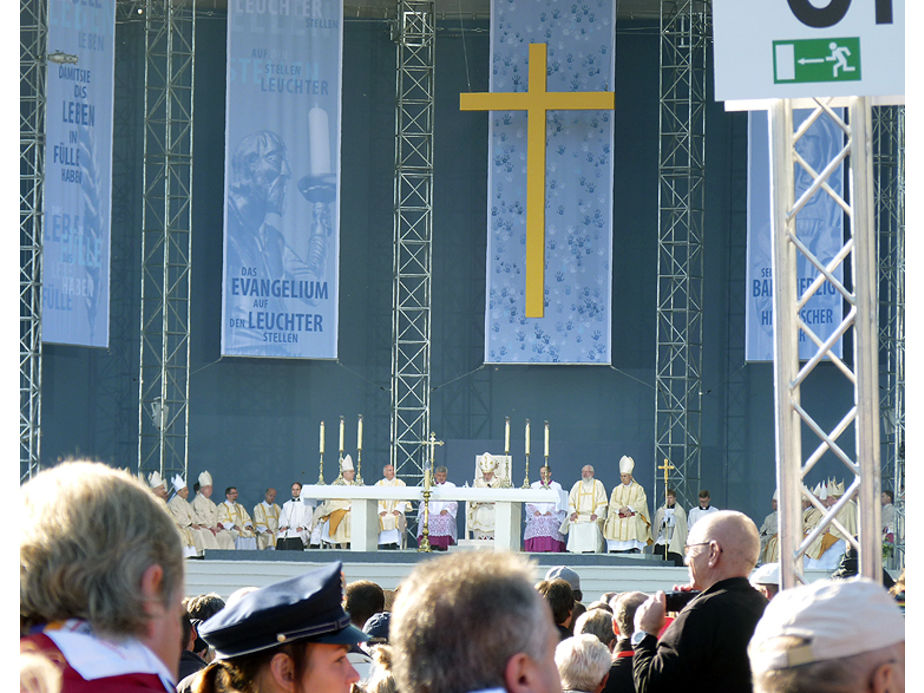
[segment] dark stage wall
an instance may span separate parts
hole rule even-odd
[[[618,480],[617,460],[625,453],[636,458],[636,475],[652,495],[654,456],[654,380],[657,254],[658,38],[656,26],[632,22],[619,24],[617,43],[613,367],[483,366],[487,114],[458,111],[458,92],[488,90],[488,25],[441,24],[437,35],[432,345],[432,428],[448,443],[436,453],[459,485],[472,478],[475,452],[502,451],[504,416],[513,418],[514,480],[523,481],[523,419],[533,421],[533,450],[541,450],[541,421],[552,424],[551,456],[555,475],[567,488],[591,462],[609,490]],[[291,480],[317,480],[317,422],[327,420],[329,451],[335,447],[337,415],[348,417],[348,441],[355,440],[356,413],[365,414],[364,478],[374,481],[388,455],[392,272],[395,48],[385,22],[345,21],[340,351],[338,362],[219,358],[225,56],[225,18],[217,13],[198,18],[196,77],[189,461],[191,482],[202,469],[210,469],[218,489],[237,484],[243,503],[252,507],[268,484],[284,490]],[[774,484],[772,366],[743,363],[746,114],[727,114],[714,102],[708,109],[703,368],[702,479],[717,506],[739,508],[759,521],[768,511]],[[42,464],[73,455],[95,457],[119,466],[137,466],[138,321],[141,207],[143,36],[138,23],[118,26],[114,183],[111,347],[105,351],[47,345],[44,360]],[[825,366],[814,391],[821,413],[833,399],[851,395]],[[328,454],[325,475],[330,482],[335,461]],[[818,475],[841,472],[834,466],[821,465]],[[538,457],[532,458],[531,481],[537,477]]]

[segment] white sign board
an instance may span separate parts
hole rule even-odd
[[[753,99],[841,96],[897,97],[892,102],[902,102],[904,91],[904,64],[905,0],[713,0],[715,59],[715,94],[718,101]]]

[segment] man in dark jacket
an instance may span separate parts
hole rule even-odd
[[[637,693],[650,693],[703,690],[712,693],[748,693],[752,690],[747,645],[766,606],[766,599],[749,584],[748,576],[757,563],[760,545],[757,527],[746,515],[736,511],[718,511],[702,518],[690,531],[685,553],[690,575],[690,587],[702,592],[681,611],[659,641],[656,636],[665,621],[665,595],[659,592],[639,607],[635,619],[633,675]]]

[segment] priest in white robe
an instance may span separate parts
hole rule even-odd
[[[431,500],[426,506],[429,512],[428,537],[431,548],[438,551],[446,551],[450,545],[457,544],[457,519],[458,501],[443,501]],[[434,470],[433,489],[442,488],[447,489],[456,488],[455,484],[447,479],[448,471],[445,466],[439,465]],[[423,531],[425,516],[424,505],[422,501],[418,507],[418,527],[417,540],[420,544]]]
[[[406,529],[406,512],[411,506],[406,500],[384,499],[378,501],[378,507],[380,530],[377,543],[377,549],[395,550],[400,548],[402,544],[402,537]],[[383,478],[376,482],[375,486],[393,488],[406,486],[404,481],[396,477],[394,465],[388,463],[383,466]]]
[[[778,518],[778,490],[775,491],[771,500],[772,512],[765,517],[759,531],[761,546],[759,558],[759,564],[775,563],[779,561]]]
[[[229,531],[218,526],[218,510],[216,505],[210,498],[213,491],[213,481],[208,471],[203,471],[198,478],[198,488],[194,499],[191,504],[196,515],[196,523],[208,530],[212,539],[205,538],[205,549],[212,549],[233,550],[235,546],[233,537]]]
[[[468,501],[467,506],[467,526],[474,539],[487,540],[493,540],[495,527],[495,504],[490,502]],[[507,480],[497,476],[498,459],[486,451],[480,458],[479,467],[481,475],[475,477],[473,487],[478,488],[504,488],[509,486]]]
[[[236,487],[228,487],[225,492],[226,500],[218,506],[218,516],[219,526],[230,531],[234,538],[236,550],[256,550],[256,535],[252,520],[243,505],[237,502],[238,494]]]
[[[658,534],[653,547],[653,555],[666,561],[671,561],[677,567],[683,567],[684,550],[688,533],[685,510],[676,501],[676,491],[668,488],[665,504],[656,511],[653,529]]]
[[[600,552],[604,544],[602,529],[606,514],[607,500],[605,488],[602,483],[594,478],[594,469],[592,465],[585,465],[582,469],[582,478],[572,486],[569,496],[569,514],[562,526],[562,532],[568,534],[567,551],[575,553]]]
[[[819,570],[832,571],[837,568],[843,555],[847,551],[848,537],[856,537],[858,533],[858,521],[856,504],[850,501],[837,513],[836,518],[848,533],[843,533],[831,523],[806,549],[804,564],[804,570]],[[825,506],[829,509],[834,506],[845,492],[845,483],[829,480],[826,485],[823,493]],[[813,515],[813,528],[819,523],[821,516],[820,511]]]
[[[631,457],[623,456],[619,462],[619,466],[621,483],[614,488],[610,498],[606,523],[604,527],[604,535],[607,541],[607,550],[611,553],[639,553],[652,543],[650,526],[651,526],[646,493],[641,485],[633,479],[634,461]]]
[[[531,552],[563,552],[566,547],[566,538],[560,531],[563,522],[567,516],[568,506],[568,496],[557,481],[553,481],[549,466],[542,466],[539,471],[541,480],[532,483],[530,488],[550,490],[556,494],[558,501],[553,503],[541,502],[529,502],[525,504],[526,522],[524,533],[524,550]]]
[[[253,517],[257,539],[257,549],[262,550],[274,550],[276,545],[281,509],[275,502],[276,494],[276,488],[267,488],[264,495],[264,500],[254,506]]]
[[[277,550],[293,550],[302,551],[307,547],[312,518],[313,505],[309,507],[301,497],[302,484],[296,481],[291,484],[291,499],[285,502],[281,509],[276,547]]]

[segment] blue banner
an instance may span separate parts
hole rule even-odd
[[[767,111],[750,111],[749,117],[746,336],[745,357],[747,361],[773,361],[773,309],[770,168],[770,148]],[[843,212],[830,195],[819,189],[796,216],[796,235],[825,266],[843,247]],[[817,119],[796,144],[797,151],[816,172],[821,172],[844,145],[843,131],[828,117],[824,115]],[[843,301],[831,282],[825,281],[801,311],[801,319],[823,341],[835,331],[843,316]],[[801,296],[820,273],[802,253],[797,251],[797,295]],[[796,201],[811,186],[812,178],[797,162],[794,167]],[[801,329],[799,333],[799,359],[808,360],[818,349]],[[833,190],[843,197],[843,166],[839,166],[826,181]],[[812,112],[808,108],[793,112],[794,128],[798,128]],[[839,281],[843,281],[843,266],[839,265],[833,274]],[[842,356],[842,340],[838,340],[833,350],[838,357]]]
[[[115,0],[98,0],[76,3],[72,0],[48,0],[48,57],[46,91],[44,216],[43,239],[42,342],[99,347],[107,347],[109,337],[111,168],[113,112]]]
[[[342,11],[341,0],[313,0],[309,2],[256,2],[249,0],[229,0],[226,123],[224,254],[222,293],[222,355],[300,358],[337,358],[338,308]]]
[[[489,363],[524,364],[609,364],[611,359],[611,332],[613,181],[613,112],[606,110],[549,110],[545,120],[546,161],[544,173],[527,162],[527,112],[496,109],[489,114],[489,124],[485,360]],[[491,92],[534,92],[537,85],[530,85],[529,44],[545,44],[547,92],[613,92],[615,72],[615,0],[491,0]],[[528,175],[544,175],[544,286],[542,293],[543,317],[526,317],[525,300],[527,190]]]

